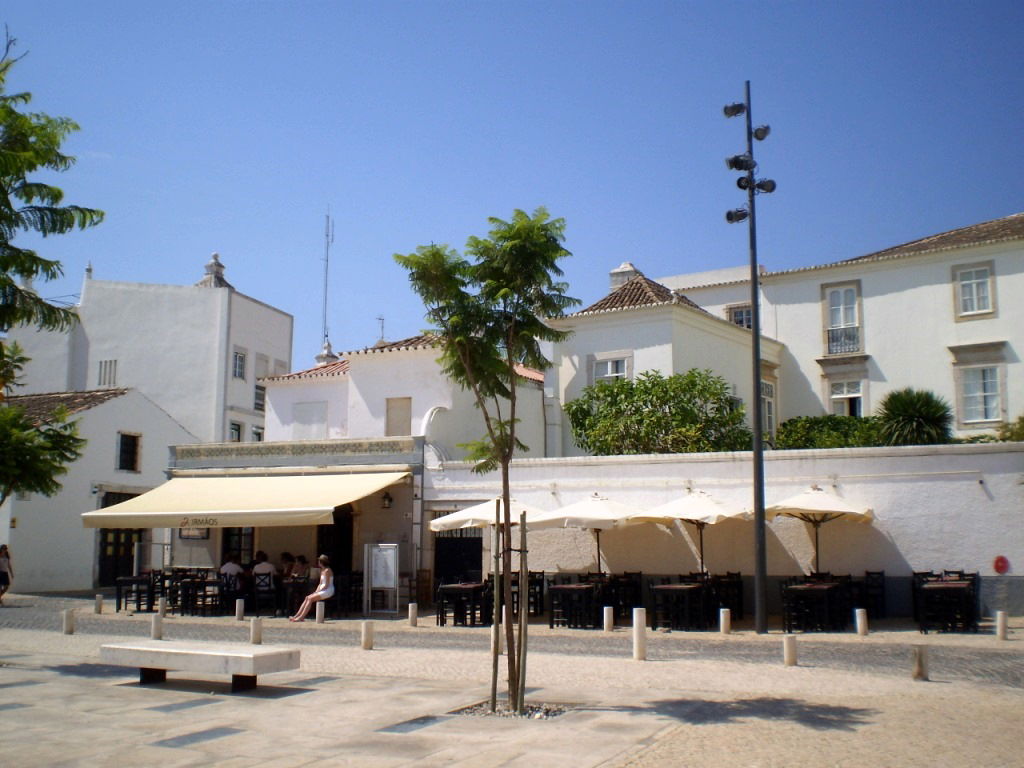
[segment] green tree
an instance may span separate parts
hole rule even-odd
[[[33,231],[44,238],[94,226],[103,220],[103,211],[72,205],[63,205],[63,190],[28,177],[41,172],[65,172],[73,166],[76,159],[61,152],[61,144],[70,133],[79,129],[75,122],[65,117],[52,117],[42,113],[22,111],[31,101],[32,95],[26,92],[8,93],[7,81],[12,69],[21,57],[11,56],[16,42],[8,33],[0,63],[0,329],[27,324],[50,330],[68,329],[75,321],[75,314],[67,308],[50,304],[24,285],[34,280],[52,281],[62,274],[60,262],[42,257],[30,248],[14,245],[16,234]]]
[[[702,452],[750,449],[752,433],[744,424],[744,409],[736,406],[727,381],[708,370],[692,369],[688,372],[665,377],[655,371],[642,372],[635,380],[621,379],[600,382],[584,389],[580,397],[565,405],[575,443],[593,455]]]
[[[558,261],[571,254],[563,247],[565,220],[552,219],[542,206],[531,215],[516,209],[509,222],[490,217],[491,230],[486,238],[470,237],[465,248],[470,261],[446,245],[420,246],[413,254],[395,254],[395,260],[409,272],[412,288],[421,296],[441,349],[440,363],[447,376],[472,393],[486,426],[486,436],[470,447],[480,473],[500,469],[503,501],[503,573],[511,574],[511,529],[509,465],[517,450],[526,447],[516,438],[518,365],[542,370],[551,365],[541,352],[540,342],[562,340],[569,334],[549,327],[543,318],[558,317],[579,301],[566,295],[567,285],[557,280],[562,274]],[[511,578],[503,579],[509,694],[509,704],[519,712],[522,707],[522,633],[518,652],[513,632]]]
[[[1024,413],[1013,422],[1002,424],[998,429],[997,434],[999,441],[1005,441],[1024,442]]]
[[[822,416],[803,416],[790,419],[780,425],[776,436],[775,447],[781,449],[805,449],[874,446],[880,444],[877,419],[870,417],[859,417],[829,414]]]
[[[876,414],[881,442],[886,445],[919,445],[948,443],[952,441],[952,410],[946,401],[930,391],[905,388],[889,392],[882,400]]]
[[[67,465],[79,458],[86,441],[77,435],[77,422],[69,422],[67,412],[62,408],[56,410],[50,416],[39,421],[31,419],[21,407],[5,404],[0,407],[0,506],[14,492],[34,492],[49,496],[60,490],[61,485],[57,478],[67,472]]]

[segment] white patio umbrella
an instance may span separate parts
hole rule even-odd
[[[699,552],[701,571],[705,571],[704,558],[703,531],[707,525],[718,523],[728,519],[748,519],[752,516],[749,510],[724,504],[703,491],[688,489],[688,493],[650,510],[629,516],[629,522],[649,522],[663,524],[670,524],[677,520],[692,524],[697,528],[699,536]]]
[[[429,526],[434,532],[470,528],[483,528],[494,525],[495,517],[495,503],[501,504],[501,497],[496,497],[483,502],[443,516],[430,521]],[[512,525],[518,524],[522,512],[526,512],[528,524],[533,518],[547,513],[546,511],[520,502],[513,498],[510,507]]]
[[[766,507],[766,518],[771,519],[780,515],[797,518],[813,525],[815,533],[815,571],[819,572],[819,530],[822,524],[839,519],[848,519],[868,523],[873,519],[872,509],[855,507],[840,497],[825,491],[817,486],[813,486],[808,490]]]
[[[629,525],[629,516],[641,510],[595,494],[581,501],[538,515],[532,519],[527,519],[527,527],[531,530],[550,528],[578,528],[594,530],[596,536],[598,569],[601,570],[600,531]]]

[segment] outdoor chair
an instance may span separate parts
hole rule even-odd
[[[253,575],[254,580],[251,594],[253,610],[256,616],[260,616],[260,609],[261,605],[269,605],[270,609],[270,614],[273,615],[277,607],[277,601],[276,594],[273,583],[273,574],[269,573],[261,573]]]
[[[886,617],[885,575],[885,571],[865,571],[863,590],[863,597],[864,607],[872,619]]]

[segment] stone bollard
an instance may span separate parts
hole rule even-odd
[[[914,645],[912,648],[912,679],[920,681],[929,681],[927,646],[923,645]]]
[[[1002,610],[996,612],[996,633],[997,639],[1004,641],[1008,639],[1008,616],[1007,611]]]
[[[416,627],[418,623],[418,604],[414,602],[408,604],[408,618],[409,626]]]
[[[95,597],[94,614],[102,614],[103,610],[103,594],[96,594]]]
[[[603,628],[605,632],[612,632],[614,629],[614,609],[610,606],[603,606]]]
[[[151,639],[162,640],[162,632],[163,628],[161,615],[158,613],[154,613],[151,618]]]
[[[721,608],[719,611],[719,616],[720,634],[731,634],[731,610],[728,608]]]
[[[316,623],[321,624],[325,623],[326,603],[322,600],[318,600],[315,605],[315,619]]]
[[[857,608],[855,611],[855,625],[857,634],[861,636],[865,636],[869,633],[867,610],[862,608]]]
[[[250,644],[262,644],[262,619],[259,617],[253,617],[250,622]]]
[[[167,603],[166,597],[162,596],[158,598],[158,614],[162,617],[166,617]]]
[[[74,634],[75,628],[74,614],[73,609],[64,609],[62,612],[62,630],[63,634],[68,635]]]
[[[796,641],[797,639],[795,635],[785,635],[783,639],[784,666],[797,666],[797,646]]]
[[[237,598],[235,604],[235,617],[237,621],[244,621],[245,606],[245,602],[244,598]]]
[[[372,650],[374,641],[374,626],[372,621],[368,620],[364,620],[361,625],[361,646],[363,650]]]
[[[646,660],[646,613],[645,608],[639,607],[633,608],[633,659],[639,661]]]

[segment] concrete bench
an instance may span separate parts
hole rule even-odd
[[[152,640],[101,645],[100,658],[103,663],[140,668],[140,684],[165,682],[168,670],[232,675],[232,691],[256,689],[257,675],[299,669],[300,649],[262,645],[222,644]]]

